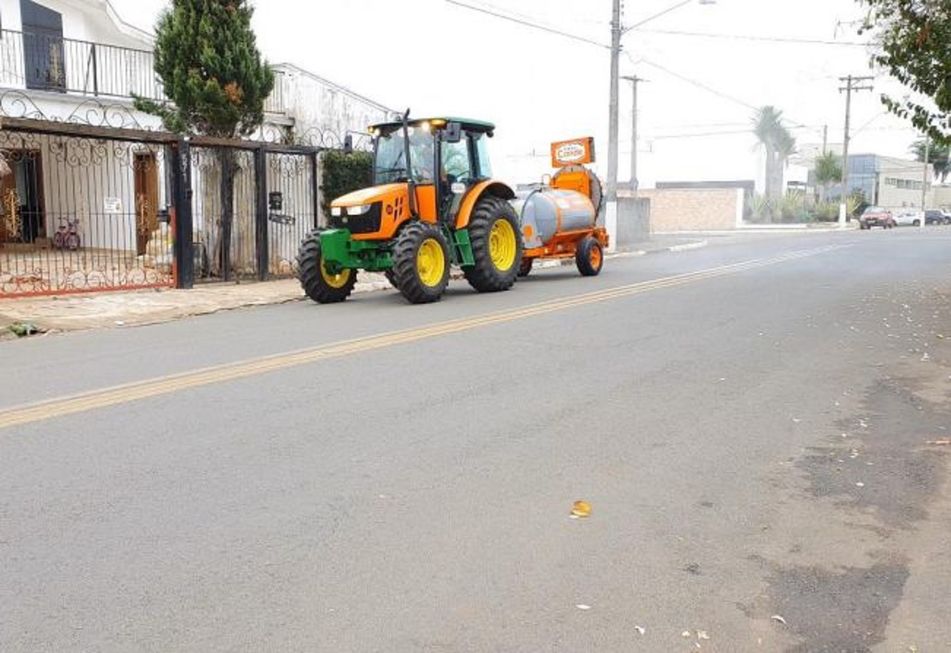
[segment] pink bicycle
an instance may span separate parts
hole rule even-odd
[[[53,246],[57,249],[75,251],[79,249],[81,245],[81,238],[78,230],[79,218],[60,218],[61,223],[53,238]]]

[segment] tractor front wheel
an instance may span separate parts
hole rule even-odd
[[[491,292],[507,290],[514,284],[521,265],[523,242],[517,216],[513,207],[504,199],[493,196],[485,196],[478,201],[472,213],[468,227],[475,265],[463,267],[464,274],[471,287],[480,292]]]
[[[320,231],[315,231],[308,234],[302,242],[298,254],[299,279],[302,287],[309,298],[316,302],[324,304],[344,301],[352,293],[356,280],[356,270],[346,268],[336,274],[330,273],[327,268],[321,252]]]
[[[440,300],[449,282],[450,265],[448,244],[441,230],[436,226],[420,222],[412,222],[401,231],[393,248],[393,260],[392,275],[394,284],[408,301],[415,304],[431,303]]]

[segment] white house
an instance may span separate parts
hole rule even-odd
[[[168,234],[163,222],[170,200],[165,146],[155,144],[7,132],[0,129],[0,151],[12,173],[0,178],[0,296],[4,296],[3,278],[20,277],[21,264],[31,268],[92,266],[107,278],[132,259],[149,256],[149,243],[160,243],[167,252]],[[119,129],[160,130],[159,119],[134,109],[132,94],[163,101],[163,89],[153,70],[153,36],[124,22],[107,0],[0,0],[0,117],[40,119]],[[276,85],[265,105],[266,120],[256,139],[285,142],[290,135],[308,145],[339,147],[348,131],[364,131],[367,125],[389,117],[388,107],[293,65],[275,65]],[[220,209],[216,187],[215,157],[196,151],[193,158],[194,222],[196,241],[205,252],[214,252]],[[254,183],[252,157],[239,155],[234,233],[232,251],[236,269],[253,262]],[[313,185],[292,175],[312,175],[299,162],[274,158],[265,183],[283,186],[283,213],[314,206]],[[77,219],[87,260],[56,263],[54,253],[27,262],[11,259],[10,251],[57,249],[56,233]],[[271,264],[284,273],[302,232],[314,225],[275,222],[270,228],[279,231],[271,240],[282,243]],[[54,290],[62,279],[44,279]],[[110,252],[104,263],[97,253]],[[97,283],[112,286],[112,278]],[[78,278],[87,280],[88,269]],[[315,219],[311,208],[307,220]]]

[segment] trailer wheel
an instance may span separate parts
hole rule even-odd
[[[298,277],[302,287],[309,298],[316,302],[324,304],[344,301],[352,293],[356,280],[356,270],[347,268],[337,274],[331,274],[327,269],[321,253],[320,231],[313,231],[308,234],[301,243],[297,259],[299,270]]]
[[[579,271],[582,276],[597,276],[600,272],[603,265],[603,250],[599,242],[590,235],[580,241],[576,253],[576,264]]]
[[[393,279],[396,286],[407,300],[415,304],[431,303],[439,300],[448,286],[450,269],[448,243],[439,227],[420,222],[412,222],[403,228],[397,238],[393,250]]]
[[[533,268],[534,259],[529,258],[522,260],[519,268],[518,275],[516,275],[520,278],[528,277]]]
[[[464,276],[472,287],[479,292],[491,292],[508,290],[515,282],[519,269],[523,248],[522,234],[514,208],[506,200],[489,195],[481,198],[474,208],[468,226],[475,264],[463,267]]]

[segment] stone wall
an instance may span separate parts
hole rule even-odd
[[[650,200],[650,228],[652,233],[667,232],[714,230],[732,230],[742,225],[743,193],[742,189],[649,189],[639,191],[638,196]]]

